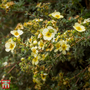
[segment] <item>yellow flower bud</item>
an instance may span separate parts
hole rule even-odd
[[[21,60],[22,61],[26,59],[22,57]]]
[[[65,81],[62,83],[65,85],[68,83]]]
[[[14,39],[13,37],[13,41],[16,41],[17,40],[16,36]]]
[[[31,57],[29,55],[28,60],[31,60]]]

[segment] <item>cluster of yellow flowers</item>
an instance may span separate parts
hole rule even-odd
[[[55,45],[55,49],[54,52],[60,51],[64,54],[66,54],[66,51],[69,51],[70,46],[67,41],[68,40],[59,40],[58,42],[56,41],[60,38],[59,34],[56,38],[55,36],[57,33],[57,29],[56,29],[52,26],[47,26],[47,27],[40,30],[40,32],[35,32],[39,35],[38,36],[37,38],[33,38],[35,37],[33,36],[32,35],[30,39],[28,39],[28,43],[30,43],[30,45],[29,45],[31,49],[32,53],[31,51],[31,56],[35,57],[32,59],[32,64],[38,65],[37,64],[40,62],[37,60],[41,59],[43,60],[43,58],[41,58],[39,54],[41,50],[41,53],[45,48],[46,50],[44,51],[52,51]],[[14,28],[16,29],[10,32],[10,33],[16,37],[17,38],[21,37],[19,36],[23,34],[23,31],[19,29],[24,29],[25,25],[26,26],[24,22],[24,28],[22,24],[18,24],[16,28]],[[6,43],[5,45],[6,49],[7,52],[11,50],[12,53],[14,49],[16,45],[16,43],[11,39],[9,39]],[[86,30],[84,26],[79,23],[75,23],[75,25],[73,27],[74,29],[80,32],[82,32]],[[61,16],[60,13],[55,11],[56,12],[49,14],[53,16],[53,17],[58,19],[63,18],[62,14]],[[34,19],[33,21],[40,22],[38,21],[43,21],[43,19]],[[90,19],[85,19],[83,23],[88,22],[89,22]],[[43,53],[42,57],[43,57],[45,58],[47,54],[45,56]],[[53,42],[56,42],[54,45]],[[27,24],[30,22],[26,23]],[[49,45],[48,43],[49,41]],[[40,40],[37,40],[38,39]]]
[[[31,43],[27,46],[30,46],[32,53],[31,51],[31,56],[33,56],[32,63],[33,65],[37,65],[38,64],[40,60],[44,60],[45,58],[48,54],[47,52],[45,56],[45,54],[40,54],[40,50],[44,50],[45,44],[44,46],[45,42],[42,40],[38,41],[35,39],[34,39],[33,35],[29,40],[28,38],[28,42]]]
[[[82,21],[75,23],[76,24],[72,27],[79,32],[83,32],[86,31],[86,26],[85,28],[84,24],[90,23],[90,18],[86,18],[88,19],[84,19],[84,20],[85,21],[81,22]]]
[[[30,21],[25,23],[22,25],[23,24],[18,24],[16,28],[14,28],[16,29],[10,32],[10,33],[15,36],[16,39],[17,37],[17,40],[20,36],[21,35],[25,32],[22,32],[24,31],[24,27],[29,27],[26,29],[31,29],[26,31],[30,31],[32,28],[33,27],[35,31],[36,29],[38,30],[36,31],[35,32],[34,35],[29,38],[28,37],[25,43],[25,47],[29,47],[29,50],[31,50],[30,56],[31,62],[33,66],[38,66],[38,65],[40,61],[44,61],[45,59],[49,54],[49,52],[53,51],[53,48],[55,53],[59,51],[60,52],[65,55],[67,50],[68,52],[70,48],[70,47],[69,43],[67,42],[73,38],[68,37],[70,38],[66,38],[64,39],[62,38],[63,34],[64,36],[68,33],[66,32],[71,32],[75,30],[68,30],[61,35],[58,33],[58,30],[57,25],[55,28],[56,23],[55,25],[55,21],[53,20],[44,22],[43,20],[44,19],[33,19],[35,20],[30,20]],[[14,39],[10,38],[5,44],[6,52],[12,51],[11,52],[13,53],[15,48],[17,44],[15,43],[18,43],[12,40]],[[83,32],[87,29],[82,25],[82,23],[78,23],[78,22],[72,27],[79,32]],[[55,19],[59,19],[65,17],[59,13],[61,12],[56,12],[56,11],[52,13],[49,16],[53,17]],[[41,73],[41,78],[44,82],[46,80],[46,76],[49,74],[46,73]],[[40,83],[41,84],[38,78],[34,77],[33,78],[33,82],[38,83],[36,84]],[[45,24],[47,25],[43,25],[43,28],[39,26],[39,22],[42,22],[41,21],[45,23],[43,24],[47,23]],[[90,19],[85,19],[83,23],[84,24],[85,23],[90,22]],[[37,28],[38,26],[40,28]],[[22,41],[21,43],[23,43]],[[23,28],[23,31],[22,30]],[[72,37],[72,34],[71,35]]]
[[[14,5],[15,3],[13,1],[7,2],[7,0],[2,0],[2,5],[1,3],[0,7],[6,10],[6,13],[10,8],[10,7]]]
[[[8,53],[11,49],[12,54],[13,52],[13,51],[16,46],[16,41],[15,43],[11,37],[6,43],[5,45],[6,49],[5,49]],[[10,32],[10,33],[16,37],[17,38],[21,37],[19,36],[23,34],[23,31],[19,29],[15,30],[14,30]]]
[[[63,54],[66,54],[66,50],[69,51],[70,46],[71,45],[67,44],[67,41],[61,40],[55,44],[56,49],[53,51],[55,52],[59,51],[57,50],[62,51]]]

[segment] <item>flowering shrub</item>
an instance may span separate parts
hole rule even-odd
[[[18,23],[15,28],[12,29],[7,37],[7,38],[4,45],[5,47],[5,51],[9,54],[2,58],[2,61],[3,59],[1,66],[6,68],[5,69],[1,79],[10,79],[12,83],[12,87],[16,88],[15,87],[14,84],[18,86],[20,88],[15,90],[23,90],[21,89],[28,90],[35,90],[33,89],[40,90],[76,90],[88,88],[90,87],[90,79],[89,81],[90,75],[90,58],[88,54],[89,53],[90,45],[90,18],[85,19],[83,18],[74,17],[70,17],[67,21],[62,13],[63,12],[55,11],[50,12],[50,3],[38,3],[36,7],[37,9],[36,14],[39,13],[39,14],[36,18],[34,14],[32,16],[34,15],[34,18],[23,22],[24,23]],[[13,11],[18,4],[13,2],[8,2],[6,1],[1,3],[1,8],[5,9],[7,13],[11,10]],[[71,26],[68,24],[67,26],[66,22],[71,24]],[[74,23],[70,23],[73,21],[74,21]],[[29,16],[29,13],[25,13],[28,14]],[[12,66],[12,68],[9,67]]]

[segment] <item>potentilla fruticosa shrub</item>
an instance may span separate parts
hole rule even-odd
[[[10,31],[10,36],[8,36],[7,40],[5,43],[5,51],[11,54],[7,56],[8,61],[3,62],[2,66],[7,67],[11,65],[14,67],[10,68],[6,68],[2,76],[2,80],[6,78],[11,80],[11,82],[19,86],[19,85],[23,87],[25,85],[26,90],[35,90],[33,89],[40,90],[68,90],[78,90],[82,88],[84,89],[90,87],[90,79],[89,81],[90,75],[90,58],[88,54],[90,53],[88,49],[90,49],[90,18],[85,19],[78,16],[74,17],[70,17],[68,20],[64,19],[64,15],[62,15],[62,12],[56,11],[52,11],[54,12],[50,13],[49,8],[50,3],[43,3],[45,4],[40,3],[36,6],[38,14],[42,14],[40,18],[36,18],[26,21],[23,23],[18,23],[17,26]],[[8,12],[11,9],[15,3],[13,2],[5,2],[0,6]],[[61,21],[61,26],[65,24],[66,20],[69,24],[71,23],[71,26],[65,27],[65,29],[60,28],[60,23]],[[72,23],[69,21],[73,19],[77,20],[76,21],[75,23]],[[11,73],[17,73],[17,77],[15,80],[15,75]],[[44,16],[45,13],[45,17]]]

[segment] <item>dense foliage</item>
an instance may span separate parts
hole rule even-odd
[[[83,5],[83,0],[29,0],[3,0],[1,1],[0,2],[0,80],[4,79],[7,80],[11,80],[10,90],[89,90],[90,88],[90,54],[89,56],[90,50],[90,14],[89,5]],[[84,0],[86,1],[90,4],[89,0]],[[2,89],[0,86],[0,90]]]

